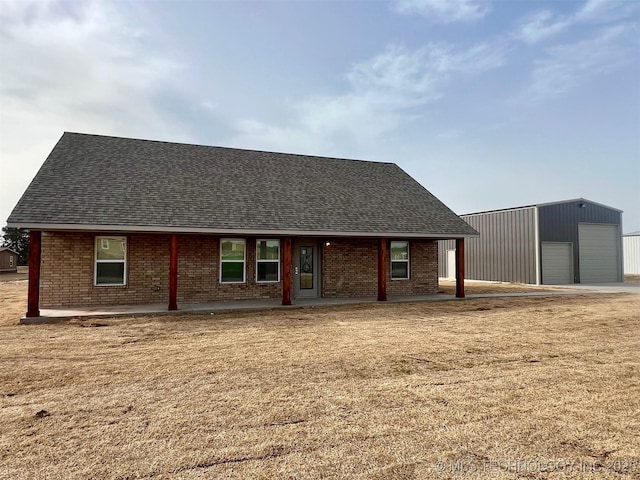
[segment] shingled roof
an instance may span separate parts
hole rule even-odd
[[[9,226],[37,229],[232,233],[249,234],[335,235],[452,238],[478,235],[476,231],[395,164],[268,152],[71,133],[64,133],[9,217]]]

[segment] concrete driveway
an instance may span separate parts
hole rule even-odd
[[[556,285],[560,287],[581,290],[586,290],[599,293],[633,293],[640,294],[640,283],[621,283],[582,284]]]

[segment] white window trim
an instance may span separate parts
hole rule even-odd
[[[121,236],[96,236],[94,243],[94,286],[100,287],[117,286],[127,286],[127,280],[128,260],[127,258],[128,248],[126,247],[127,241],[127,237]],[[123,276],[123,283],[111,283],[107,284],[105,283],[97,284],[97,263],[124,263]],[[121,242],[121,245],[124,244],[124,260],[98,260],[97,240],[101,240],[101,244],[105,240],[112,240]]]
[[[246,284],[246,268],[247,258],[246,251],[247,243],[246,239],[242,238],[220,238],[219,247],[219,284]],[[222,255],[222,243],[226,241],[239,241],[243,242],[243,260],[223,260]],[[241,262],[243,263],[243,281],[222,281],[222,263],[239,263]]]
[[[9,267],[13,267],[14,265],[14,257],[15,256],[11,255],[9,257]]]
[[[392,281],[401,281],[410,279],[410,241],[391,241],[389,246],[390,258],[390,276]],[[407,247],[407,260],[393,260],[391,257],[392,245],[395,243],[406,243]],[[393,276],[393,262],[406,262],[407,266],[407,276],[400,278],[396,277],[395,279]]]
[[[256,283],[280,283],[280,256],[281,258],[280,240],[271,238],[272,239],[262,238],[256,240],[256,267],[255,271],[256,279]],[[278,243],[278,260],[260,260],[258,257],[258,246],[260,241],[274,241]],[[273,263],[277,262],[278,266],[277,273],[277,280],[258,280],[258,263]]]

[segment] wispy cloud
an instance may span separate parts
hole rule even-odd
[[[395,10],[399,13],[404,14],[418,14],[437,22],[447,23],[463,21],[470,21],[482,19],[488,13],[490,9],[489,3],[484,0],[395,0],[393,5]]]
[[[523,41],[530,44],[534,44],[556,35],[568,29],[574,22],[574,18],[563,16],[557,17],[550,11],[546,10],[540,12],[534,13],[523,20],[516,36]]]
[[[628,20],[637,19],[637,15],[640,10],[640,3],[621,0],[587,0],[575,13],[568,15],[557,15],[549,10],[542,10],[529,15],[521,20],[515,36],[526,43],[535,44],[560,34],[579,24],[603,24]]]
[[[548,48],[544,57],[534,62],[531,84],[525,93],[527,98],[536,99],[562,94],[575,87],[587,78],[592,76],[610,72],[632,61],[638,49],[638,31],[635,25],[622,24],[602,29],[590,38],[576,42],[556,46]]]
[[[338,95],[316,96],[301,100],[292,106],[293,120],[290,126],[276,126],[253,120],[243,120],[237,123],[237,135],[232,141],[241,143],[252,142],[275,149],[298,147],[300,151],[313,151],[331,155],[333,146],[349,144],[357,150],[358,145],[371,145],[383,134],[394,130],[417,115],[417,109],[436,101],[445,94],[448,83],[454,78],[473,76],[501,66],[505,63],[506,50],[502,45],[486,43],[474,46],[465,50],[457,50],[446,44],[431,44],[415,51],[394,45],[382,53],[366,61],[353,65],[345,74],[349,91]]]
[[[638,12],[640,11],[640,5],[637,1],[623,0],[587,0],[575,15],[576,20],[586,22],[604,23],[623,20],[629,20],[633,18],[637,19]]]

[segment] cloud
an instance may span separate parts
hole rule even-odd
[[[3,66],[3,80],[0,92],[4,108],[37,113],[43,123],[47,121],[46,115],[66,119],[55,126],[60,130],[69,129],[73,125],[84,130],[100,124],[100,131],[111,131],[126,123],[128,132],[131,124],[163,124],[162,115],[155,109],[153,99],[164,90],[179,90],[180,64],[145,48],[145,32],[132,28],[114,6],[105,2],[8,2],[2,10],[0,34],[4,45],[0,53]]]
[[[569,17],[557,17],[551,12],[546,10],[534,14],[523,20],[516,36],[521,40],[529,44],[534,44],[558,34],[568,29],[573,24],[574,20]]]
[[[561,95],[583,83],[589,78],[612,71],[630,62],[637,55],[638,41],[638,26],[637,15],[640,8],[636,2],[609,0],[588,0],[571,15],[558,15],[548,10],[541,11],[528,16],[519,22],[519,27],[513,37],[532,46],[549,40],[563,33],[562,44],[555,38],[555,44],[542,49],[531,50],[536,57],[532,65],[530,81],[521,96],[527,101],[536,100]]]
[[[490,10],[488,2],[481,0],[395,0],[394,4],[394,8],[398,13],[405,14],[418,14],[437,22],[448,23],[463,21],[472,21],[482,19]]]
[[[638,11],[640,10],[640,4],[634,1],[622,0],[588,0],[579,11],[575,15],[576,21],[600,23],[605,23],[623,20],[629,20],[633,18],[637,18]]]
[[[409,50],[400,46],[391,46],[378,55],[366,61],[355,64],[344,74],[349,89],[343,94],[313,96],[294,103],[291,107],[293,121],[288,125],[278,126],[244,118],[236,124],[237,133],[231,143],[266,145],[272,149],[295,148],[299,151],[332,154],[334,148],[358,150],[358,146],[373,145],[384,134],[391,132],[419,115],[419,108],[434,102],[443,96],[451,79],[470,77],[501,66],[506,62],[506,48],[499,44],[478,44],[465,50],[457,50],[447,44],[431,44],[417,50]]]
[[[520,21],[515,37],[529,44],[535,44],[546,40],[562,33],[577,25],[584,24],[604,24],[637,18],[637,14],[640,9],[638,3],[621,0],[589,0],[572,15],[556,15],[548,9],[531,14]]]
[[[129,18],[118,9],[119,5],[103,1],[82,2],[3,0],[0,12],[0,63],[2,67],[2,82],[0,86],[0,171],[0,221],[4,221],[18,198],[62,133],[70,131],[179,140],[189,140],[187,128],[181,128],[181,123],[159,106],[158,98],[187,95],[183,81],[185,68],[162,52],[151,48],[147,33],[133,26]]]
[[[633,25],[622,24],[602,29],[590,38],[576,42],[554,46],[547,49],[545,57],[534,62],[531,84],[525,93],[528,98],[535,99],[543,98],[562,94],[575,87],[589,77],[610,72],[634,60],[638,45],[637,27]]]

